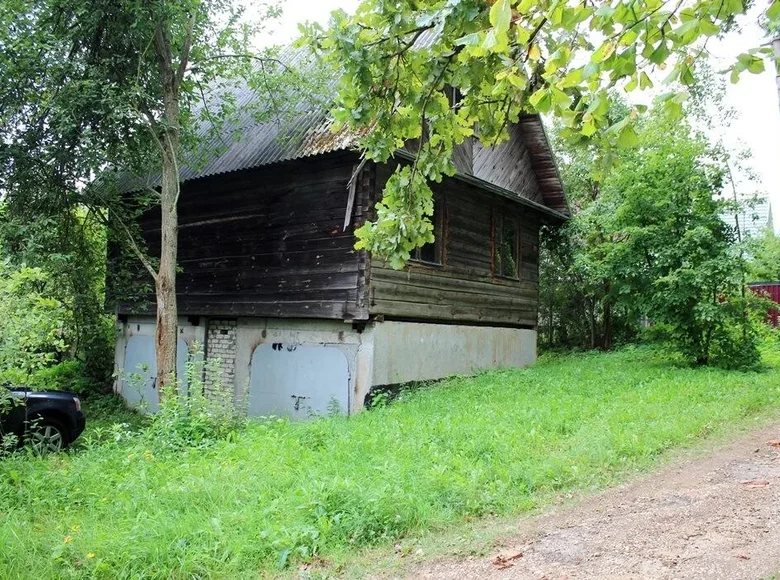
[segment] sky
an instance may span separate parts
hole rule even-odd
[[[723,129],[717,119],[712,118],[713,135],[722,136],[727,146],[736,149],[749,149],[752,154],[748,163],[758,178],[759,182],[747,183],[743,180],[739,187],[747,194],[757,193],[768,198],[772,205],[776,232],[780,230],[780,107],[774,72],[770,66],[760,75],[744,74],[738,84],[727,86],[726,103],[736,110],[738,116],[729,128]],[[284,0],[283,14],[270,41],[276,43],[287,43],[298,36],[297,23],[305,21],[327,22],[330,12],[339,8],[351,13],[357,6],[360,0]],[[739,21],[739,29],[720,39],[710,42],[708,46],[714,67],[718,70],[726,69],[739,54],[766,41],[755,23],[758,13],[755,9]]]

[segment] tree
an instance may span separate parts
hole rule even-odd
[[[176,275],[180,170],[185,165],[196,165],[204,151],[195,138],[199,124],[206,123],[228,143],[234,138],[229,129],[232,116],[253,112],[236,110],[233,88],[238,81],[258,91],[273,91],[281,68],[272,51],[255,53],[250,44],[268,20],[279,13],[273,5],[256,6],[258,21],[246,20],[243,7],[230,0],[133,1],[125,0],[7,0],[0,22],[0,76],[10,81],[0,91],[0,187],[9,203],[31,217],[43,208],[61,207],[66,212],[79,205],[98,208],[95,215],[106,217],[108,207],[155,283],[157,306],[156,354],[159,387],[175,377],[177,330]],[[111,187],[110,166],[141,177],[160,176],[147,192],[161,208],[162,221],[159,263],[149,259],[121,218],[122,194]],[[87,187],[98,176],[99,186]],[[257,115],[263,113],[258,99]]]
[[[106,232],[101,222],[92,212],[76,209],[69,212],[38,213],[35,221],[31,222],[15,214],[6,203],[0,207],[0,255],[5,266],[3,276],[8,278],[35,271],[37,277],[30,283],[15,285],[16,290],[32,289],[41,299],[33,304],[42,304],[46,301],[55,301],[68,316],[58,316],[57,328],[61,345],[59,357],[39,360],[44,365],[73,360],[82,373],[80,385],[93,391],[105,390],[113,371],[113,320],[105,314],[106,259]],[[32,311],[22,307],[4,312],[0,342],[6,353],[6,367],[13,366],[15,348],[6,329],[28,329],[34,326],[25,321]],[[21,370],[25,352],[19,351],[16,362]],[[42,345],[31,352],[46,352],[46,345]],[[41,341],[47,340],[41,332]],[[29,377],[22,378],[29,384]]]
[[[655,333],[670,341],[678,351],[695,363],[740,366],[756,363],[757,353],[744,285],[745,265],[734,227],[722,218],[731,202],[720,195],[728,168],[718,149],[694,131],[686,120],[671,122],[666,111],[655,108],[637,123],[637,147],[617,151],[618,162],[604,173],[597,154],[588,147],[570,148],[560,164],[576,213],[561,233],[570,257],[552,265],[553,278],[569,288],[545,290],[562,299],[551,307],[558,309],[558,339],[579,335],[576,345],[609,348],[616,326],[624,335],[643,318],[653,324]]]
[[[752,281],[767,281],[769,282],[780,281],[780,239],[771,229],[767,228],[761,237],[750,240],[748,244],[749,249],[748,252],[751,257],[749,265],[749,272]]]
[[[631,0],[583,2],[552,0],[480,0],[401,2],[364,0],[353,16],[336,12],[326,33],[312,25],[307,34],[344,71],[336,115],[339,122],[366,136],[359,143],[366,158],[383,162],[408,140],[421,140],[414,165],[401,167],[388,181],[375,220],[358,230],[359,246],[402,266],[412,248],[431,241],[431,191],[427,184],[456,171],[451,160],[454,147],[473,135],[489,146],[507,137],[507,125],[516,122],[521,113],[552,113],[566,125],[567,140],[597,139],[614,147],[631,146],[638,141],[633,121],[644,108],[637,106],[620,120],[609,119],[610,88],[639,89],[653,88],[650,72],[667,69],[667,83],[687,86],[695,83],[697,62],[708,39],[733,26],[734,18],[747,10],[743,0],[684,0],[676,3],[659,0]],[[742,72],[761,72],[772,50],[766,47],[740,55],[730,70],[734,82]],[[669,110],[680,114],[685,95],[671,88],[657,98]],[[780,0],[772,0],[764,14],[772,23],[780,18]]]

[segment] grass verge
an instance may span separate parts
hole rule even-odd
[[[350,418],[329,418],[302,425],[279,420],[256,421],[234,437],[207,446],[173,452],[105,425],[99,437],[87,437],[83,446],[67,454],[40,459],[22,454],[0,461],[0,510],[5,524],[0,528],[0,576],[10,578],[123,577],[254,577],[317,556],[342,559],[346,553],[432,530],[442,530],[490,515],[505,516],[531,510],[552,495],[599,488],[653,464],[666,449],[688,447],[705,436],[748,423],[758,415],[780,409],[780,352],[768,352],[766,371],[745,373],[679,367],[649,348],[633,348],[610,354],[594,353],[545,358],[533,369],[484,373],[475,377],[449,379],[432,388],[406,394],[400,402]]]

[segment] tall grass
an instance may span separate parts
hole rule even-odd
[[[780,407],[780,354],[767,353],[767,371],[746,373],[678,367],[649,349],[630,349],[611,354],[586,354],[544,358],[534,369],[484,373],[472,378],[455,378],[405,395],[397,403],[349,418],[328,418],[301,425],[279,420],[256,421],[236,436],[201,448],[166,451],[139,437],[104,438],[72,453],[44,458],[21,456],[0,460],[0,576],[8,578],[251,577],[310,557],[392,541],[410,534],[453,525],[489,514],[515,514],[529,509],[552,493],[601,487],[635,470],[648,467],[666,449],[685,446],[711,433],[746,423],[759,413]]]

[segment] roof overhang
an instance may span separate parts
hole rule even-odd
[[[527,114],[520,117],[518,124],[531,157],[531,164],[534,171],[545,206],[569,217],[571,216],[571,211],[551,144],[540,115],[536,114]]]
[[[563,212],[539,203],[522,196],[515,192],[496,185],[487,181],[469,174],[459,173],[455,173],[454,179],[481,189],[487,192],[510,200],[537,212],[552,222],[559,223],[566,221],[571,218],[568,212]],[[415,155],[405,150],[398,150],[395,155],[403,160],[414,161]]]

